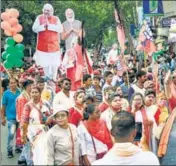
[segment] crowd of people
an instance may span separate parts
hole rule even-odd
[[[58,165],[68,165],[72,164],[79,165],[87,165],[120,164],[146,164],[159,165],[159,160],[162,165],[175,163],[175,138],[176,110],[174,109],[176,106],[176,72],[168,71],[164,79],[164,87],[161,92],[158,82],[156,86],[155,74],[142,69],[137,72],[135,68],[124,72],[121,77],[116,74],[116,70],[112,65],[108,65],[107,68],[95,67],[92,75],[84,73],[81,87],[75,91],[71,91],[71,84],[75,84],[69,78],[59,75],[58,81],[54,81],[46,77],[42,76],[43,72],[28,72],[33,69],[23,71],[15,70],[4,70],[4,74],[2,82],[2,107],[1,109],[2,123],[5,127],[7,121],[8,130],[7,145],[7,154],[10,159],[14,156],[13,149],[14,145],[13,141],[16,133],[16,153],[21,153],[18,164],[37,165],[37,164]],[[147,160],[147,156],[150,156],[150,160]]]
[[[91,66],[86,53],[78,41],[71,42],[68,37],[72,33],[78,34],[72,30],[68,34],[66,30],[70,26],[69,21],[75,21],[75,26],[79,29],[81,25],[79,21],[74,19],[74,12],[69,8],[66,12],[68,19],[62,26],[59,21],[55,16],[49,17],[48,21],[58,23],[58,27],[45,23],[43,27],[44,18],[43,15],[37,17],[33,26],[34,32],[39,33],[35,62],[29,67],[18,69],[2,69],[1,78],[1,84],[2,106],[1,111],[2,125],[8,127],[7,147],[7,154],[8,158],[14,157],[14,145],[16,153],[21,153],[17,163],[21,165],[123,165],[176,165],[176,69],[174,53],[170,55],[172,62],[156,62],[142,63],[138,65],[133,56],[128,57],[125,61],[124,55],[117,54],[117,46],[115,43],[109,54],[106,62]],[[63,31],[62,38],[67,40],[66,45],[68,49],[65,55],[67,59],[62,61],[69,66],[66,73],[62,70],[57,68],[57,63],[62,64],[61,59],[55,59],[60,48],[57,48],[45,46],[50,39],[44,38],[45,34],[50,34],[58,47],[58,37],[54,37],[57,33]],[[53,14],[53,9],[51,5],[46,5],[43,9],[44,14],[50,12]],[[87,70],[84,70],[86,60]],[[16,137],[16,141],[14,144],[14,137]],[[70,44],[75,44],[73,48]],[[51,29],[52,33],[48,33]],[[67,60],[71,57],[71,61]]]

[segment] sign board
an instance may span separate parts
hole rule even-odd
[[[163,9],[163,5],[162,0],[143,0],[143,8],[144,16],[159,16],[164,15]]]
[[[171,23],[171,19],[169,18],[163,18],[161,21],[162,28],[163,27],[170,27]]]

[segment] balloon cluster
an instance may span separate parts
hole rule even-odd
[[[4,62],[4,66],[7,70],[8,69],[15,67],[20,67],[22,66],[24,62],[23,63],[22,59],[24,56],[24,48],[25,48],[23,44],[20,43],[16,44],[15,43],[14,39],[12,37],[8,37],[6,40],[6,43],[4,47],[5,50],[6,51],[2,52],[2,57],[5,61]]]
[[[6,36],[13,36],[13,38],[15,41],[15,42],[19,43],[23,41],[23,36],[21,34],[17,34],[22,31],[22,27],[19,23],[18,19],[17,18],[19,17],[19,13],[18,10],[12,8],[10,9],[6,9],[6,11],[2,13],[1,14],[1,18],[3,21],[1,23],[1,28],[3,29]]]
[[[4,52],[2,52],[2,59],[5,60],[3,64],[6,69],[10,69],[14,67],[21,67],[23,64],[22,58],[24,57],[24,49],[25,49],[24,45],[19,42],[21,42],[23,41],[23,37],[21,34],[17,34],[22,31],[22,27],[19,23],[17,18],[19,17],[19,13],[18,10],[12,8],[10,9],[6,9],[6,11],[1,14],[1,19],[3,20],[1,23],[1,28],[3,29],[6,36],[10,36],[11,37],[7,37],[5,41]]]

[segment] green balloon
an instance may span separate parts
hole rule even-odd
[[[11,62],[6,60],[5,62],[4,60],[4,67],[7,69],[12,69],[10,68],[14,67],[13,63],[11,63]]]
[[[17,60],[19,61],[15,61],[15,65],[16,67],[20,67],[25,63],[21,60]]]
[[[20,59],[24,57],[24,53],[20,51],[17,51],[15,54],[16,57],[20,58]]]
[[[6,51],[7,47],[10,47],[8,46],[10,45],[6,44],[5,43],[4,48]]]
[[[25,48],[23,44],[17,44],[14,46],[18,49],[16,50],[23,51],[24,51]]]
[[[8,46],[6,49],[6,52],[12,54],[15,52],[16,48],[12,46]]]
[[[14,64],[20,63],[18,62],[23,60],[20,59],[22,58],[17,58],[17,57],[13,60]]]
[[[6,59],[9,61],[13,61],[12,62],[16,59],[15,55],[11,54],[8,54]]]
[[[9,46],[14,46],[15,42],[13,38],[12,37],[8,37],[6,40],[6,44],[11,45]]]
[[[2,58],[5,60],[7,57],[8,53],[5,51],[3,52],[2,53]]]

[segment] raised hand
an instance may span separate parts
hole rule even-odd
[[[164,82],[165,84],[169,84],[171,81],[171,71],[169,70],[165,77]]]

